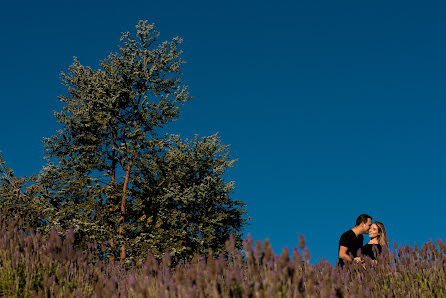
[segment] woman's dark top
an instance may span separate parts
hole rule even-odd
[[[362,247],[361,252],[363,256],[367,256],[374,260],[376,259],[376,254],[374,250],[377,250],[377,255],[381,254],[381,252],[382,248],[380,244],[367,244]],[[376,247],[375,248],[375,249],[372,248]]]

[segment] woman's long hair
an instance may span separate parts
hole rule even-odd
[[[386,232],[385,225],[384,227],[383,223],[377,221],[373,223],[378,227],[378,233],[379,237],[378,240],[380,245],[384,245],[388,246],[388,238]]]

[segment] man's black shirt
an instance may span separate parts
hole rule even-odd
[[[355,257],[357,256],[357,252],[361,247],[362,249],[363,241],[363,235],[361,234],[357,236],[356,235],[351,229],[347,231],[341,235],[339,242],[338,253],[339,251],[340,246],[344,246],[348,248],[346,253],[347,255],[352,254],[354,258]],[[344,265],[344,260],[340,258],[339,259],[339,265]]]

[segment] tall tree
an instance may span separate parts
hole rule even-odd
[[[137,26],[137,38],[133,39],[128,32],[121,37],[122,44],[117,53],[113,53],[100,63],[100,69],[95,71],[89,67],[85,67],[76,59],[70,67],[70,72],[62,75],[65,84],[68,88],[69,95],[59,97],[65,104],[63,111],[55,114],[59,122],[63,123],[64,127],[57,135],[46,140],[46,150],[49,158],[55,157],[59,163],[56,170],[68,177],[77,179],[61,179],[68,182],[59,190],[63,193],[62,203],[77,213],[82,215],[79,224],[88,225],[101,219],[95,230],[101,230],[105,221],[112,220],[108,224],[111,233],[117,230],[121,260],[125,259],[126,253],[124,229],[128,191],[134,165],[141,159],[145,152],[152,150],[157,143],[156,130],[179,116],[178,105],[190,99],[187,88],[182,85],[179,77],[180,67],[183,63],[178,46],[181,42],[181,38],[175,38],[170,42],[164,42],[154,47],[159,35],[152,25],[140,21]],[[110,212],[103,212],[104,203]],[[114,236],[109,243],[114,248]]]
[[[140,21],[136,27],[137,33],[135,39],[127,32],[122,35],[119,51],[111,54],[100,63],[100,68],[96,70],[82,65],[76,58],[67,73],[62,73],[63,80],[68,89],[68,94],[59,98],[64,104],[63,111],[54,114],[63,127],[55,136],[45,139],[47,157],[51,161],[40,174],[38,183],[45,192],[45,196],[56,208],[53,224],[58,229],[74,226],[80,242],[95,240],[109,248],[109,256],[113,261],[118,249],[121,261],[143,246],[136,244],[153,238],[154,233],[147,237],[147,229],[136,228],[141,217],[152,218],[158,216],[152,207],[156,199],[151,197],[154,189],[171,192],[168,188],[158,189],[151,184],[182,178],[184,183],[194,182],[177,175],[167,168],[175,163],[168,161],[173,152],[182,146],[179,140],[158,136],[159,130],[179,116],[179,105],[191,99],[186,86],[182,85],[180,78],[180,68],[183,63],[178,45],[183,41],[177,37],[168,42],[158,43],[159,33],[146,21]],[[233,218],[228,212],[227,219],[219,221],[219,225],[226,224],[233,227],[220,232],[223,243],[229,232],[238,232],[246,221],[241,216],[244,212],[242,202],[233,202],[227,195],[231,189],[220,181],[201,195],[201,200],[214,199],[220,191],[225,200],[221,201],[230,210],[234,209]],[[195,170],[208,171],[218,166],[225,168],[231,165],[226,156],[214,157],[223,164],[210,165],[205,169],[196,166]],[[208,151],[202,158],[211,160],[218,151]],[[170,197],[171,205],[175,205],[181,192]],[[223,175],[224,170],[217,170],[217,176]],[[175,166],[181,165],[179,154]],[[202,161],[193,159],[188,163]],[[166,171],[172,176],[163,176]],[[191,153],[196,150],[189,146]]]

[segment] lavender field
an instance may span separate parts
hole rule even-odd
[[[1,218],[0,223],[0,295],[10,297],[205,297],[402,297],[446,297],[446,244],[441,240],[426,243],[421,247],[394,247],[379,257],[377,265],[368,261],[363,266],[356,264],[338,268],[327,262],[309,263],[310,253],[305,247],[305,242],[302,235],[299,240],[299,248],[290,253],[285,249],[280,255],[276,255],[266,239],[262,244],[259,240],[254,244],[251,238],[244,241],[244,251],[237,251],[229,240],[226,245],[227,253],[217,258],[197,256],[190,262],[173,267],[167,253],[161,263],[149,256],[145,263],[136,265],[131,268],[124,268],[117,264],[113,265],[92,255],[94,244],[90,245],[91,251],[80,251],[73,247],[74,236],[71,230],[63,237],[54,232],[46,239],[37,233],[20,230],[13,219]]]

